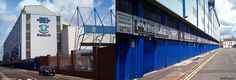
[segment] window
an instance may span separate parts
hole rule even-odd
[[[60,32],[61,30],[61,26],[59,25],[57,25],[57,32]]]
[[[58,16],[56,17],[57,23],[57,25],[60,25],[60,16]]]
[[[61,38],[61,34],[59,32],[57,35],[57,40],[60,40]]]
[[[30,30],[30,24],[26,24],[26,30]]]
[[[57,43],[57,47],[58,51],[61,51],[61,44],[59,43]]]
[[[26,51],[26,59],[30,59],[31,57],[30,51]]]
[[[121,11],[129,14],[133,14],[135,12],[133,8],[134,5],[133,4],[135,4],[136,2],[132,2],[131,0],[117,0],[117,9],[118,11]],[[132,3],[134,3],[132,4]]]
[[[30,14],[26,14],[26,58],[30,58],[30,52],[31,44],[30,39],[31,35],[30,30],[30,22],[31,22],[30,18]]]
[[[152,6],[147,7],[147,5],[144,10],[144,18],[145,18],[158,23],[161,23],[161,16],[160,14],[161,10],[160,12],[159,8],[151,7]]]
[[[30,40],[30,33],[26,33],[26,41],[29,40]]]
[[[167,22],[167,26],[169,26],[169,27],[177,29],[177,20],[169,17]]]
[[[31,45],[30,41],[26,41],[26,48],[30,48],[30,43]]]
[[[30,23],[30,14],[26,14],[26,23]]]

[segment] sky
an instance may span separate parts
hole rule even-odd
[[[215,6],[218,16],[218,17],[220,21],[221,26],[220,27],[220,33],[221,39],[225,38],[234,37],[232,36],[236,37],[236,0],[215,0]]]
[[[86,19],[88,18],[89,14],[86,13],[92,13],[93,8],[96,8],[101,17],[104,17],[105,15],[109,10],[110,9],[115,10],[115,0],[0,0],[0,41],[0,57],[1,55],[3,44],[8,34],[9,34],[15,23],[20,14],[20,13],[24,6],[31,5],[42,5],[44,6],[53,12],[57,15],[61,16],[62,20],[61,20],[63,24],[69,24],[71,20],[72,19],[72,24],[75,24],[75,18],[73,18],[72,17],[73,13],[74,13],[77,6],[80,7],[82,16]],[[74,17],[76,17],[75,15]]]

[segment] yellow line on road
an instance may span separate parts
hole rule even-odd
[[[184,80],[189,80],[199,71],[212,59],[215,55],[219,53],[222,49],[221,49],[218,51],[209,58],[200,64],[200,66],[186,77]]]

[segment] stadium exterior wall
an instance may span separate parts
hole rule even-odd
[[[196,26],[196,24],[180,16],[180,14],[173,11],[166,6],[164,6],[161,2],[153,0],[117,0],[116,10],[117,10],[116,14],[117,24],[116,43],[117,47],[116,58],[116,80],[128,80],[142,77],[146,73],[166,67],[195,56],[198,55],[203,54],[209,51],[219,48],[218,42],[219,44],[218,38],[213,36],[200,28]],[[216,23],[214,27],[217,27],[214,29],[219,29],[219,23]],[[218,35],[220,32],[214,32]],[[190,6],[185,8],[191,8]],[[180,1],[186,1],[182,0]]]

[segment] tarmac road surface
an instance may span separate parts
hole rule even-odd
[[[236,80],[236,48],[224,48],[216,55],[203,67],[190,79],[192,80]]]
[[[32,71],[20,69],[14,69],[3,67],[0,66],[0,80],[90,80],[88,79],[82,78],[69,76],[56,74],[55,76],[45,76],[39,75],[37,71]]]

